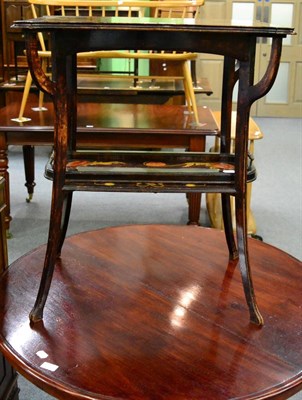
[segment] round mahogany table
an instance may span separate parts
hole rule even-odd
[[[8,360],[19,372],[43,390],[60,399],[110,399],[199,400],[287,398],[302,389],[302,263],[278,249],[253,239],[249,239],[249,250],[257,299],[266,324],[261,328],[250,324],[238,266],[228,262],[228,255],[223,232],[192,226],[136,225],[110,228],[78,234],[67,239],[57,265],[45,311],[43,322],[30,326],[28,314],[35,300],[46,247],[40,247],[17,260],[2,277],[0,283],[1,317],[1,349]]]

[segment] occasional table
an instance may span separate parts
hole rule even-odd
[[[0,282],[0,310],[1,350],[18,371],[42,389],[59,399],[149,399],[173,400],[204,399],[285,399],[302,389],[302,350],[301,341],[302,301],[302,263],[280,250],[256,240],[248,239],[258,303],[266,324],[261,328],[249,323],[239,270],[235,262],[229,262],[224,235],[221,231],[193,226],[137,225],[135,226],[113,227],[79,234],[66,239],[61,260],[57,263],[43,322],[30,326],[28,314],[34,302],[45,253],[45,246],[39,247],[12,264]]]
[[[247,246],[246,200],[247,184],[256,178],[255,170],[247,149],[250,106],[270,90],[276,77],[280,61],[283,38],[293,33],[293,28],[260,23],[250,24],[236,20],[216,21],[175,18],[171,21],[160,18],[140,18],[57,16],[48,16],[25,21],[16,21],[12,27],[22,29],[25,35],[27,58],[32,77],[39,88],[51,96],[55,110],[54,133],[54,151],[45,173],[48,178],[53,180],[52,200],[49,233],[43,273],[37,298],[30,315],[32,322],[41,320],[56,260],[61,251],[68,225],[73,191],[155,192],[160,193],[170,192],[191,194],[195,197],[203,193],[221,193],[225,230],[230,260],[239,257],[244,291],[250,314],[250,320],[257,325],[263,325],[263,318],[255,300]],[[219,153],[191,152],[146,152],[122,150],[102,151],[96,152],[79,150],[77,143],[77,54],[86,51],[122,49],[211,53],[224,56],[221,114],[221,144]],[[260,37],[271,38],[271,50],[266,70],[258,83],[254,82],[256,44]],[[51,34],[52,76],[50,80],[42,68],[38,51],[38,32]],[[235,150],[231,149],[231,118],[233,89],[237,81],[238,87],[236,122],[236,139]],[[236,199],[236,242],[233,231],[230,201],[232,195]],[[53,6],[58,4],[49,0],[47,4]],[[167,131],[173,131],[170,126]]]

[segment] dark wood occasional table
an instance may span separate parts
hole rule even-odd
[[[254,281],[265,324],[261,329],[249,323],[238,265],[228,260],[228,254],[223,233],[217,230],[191,226],[139,225],[107,228],[75,235],[66,240],[61,260],[57,263],[43,322],[30,326],[28,315],[34,301],[45,253],[45,246],[39,247],[12,264],[0,282],[0,314],[1,350],[18,371],[42,389],[60,399],[150,399],[180,400],[269,399],[285,399],[302,389],[302,368],[301,323],[302,263],[280,250],[256,240],[249,238],[249,248],[252,260]]]
[[[42,317],[44,304],[46,299],[56,258],[63,244],[68,224],[73,192],[79,190],[104,191],[165,192],[188,193],[198,197],[203,193],[221,193],[226,239],[231,260],[239,257],[244,289],[251,319],[256,324],[262,325],[263,320],[256,303],[251,277],[247,244],[247,186],[249,169],[249,182],[255,178],[254,169],[248,151],[249,116],[251,105],[269,91],[277,75],[281,54],[283,38],[293,33],[293,28],[275,26],[258,22],[253,25],[238,21],[208,21],[176,18],[171,21],[165,18],[81,17],[55,16],[15,22],[12,27],[22,29],[26,40],[26,52],[30,71],[37,86],[51,96],[55,110],[54,133],[54,159],[46,173],[49,179],[53,179],[53,187],[48,245],[39,293],[30,318],[37,321]],[[224,56],[221,114],[221,140],[220,153],[186,152],[148,153],[149,163],[142,162],[143,153],[131,151],[111,152],[99,151],[96,157],[110,167],[81,173],[77,163],[68,162],[78,157],[84,159],[84,152],[77,152],[77,53],[85,51],[121,49],[212,53]],[[260,37],[270,38],[271,50],[266,70],[258,83],[254,82],[256,44]],[[52,78],[48,77],[41,66],[39,54],[38,32],[51,34]],[[238,80],[235,151],[231,150],[231,121],[233,90]],[[234,239],[230,201],[231,196],[235,196],[236,210],[235,220],[237,244]],[[227,164],[228,169],[216,168]],[[186,163],[182,165],[185,156]],[[230,165],[227,160],[232,160]]]

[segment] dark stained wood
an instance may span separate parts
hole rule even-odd
[[[223,233],[217,230],[195,227],[151,225],[108,228],[79,234],[66,239],[61,258],[57,263],[43,322],[30,326],[28,314],[34,302],[44,260],[45,246],[40,247],[16,261],[0,281],[0,317],[1,347],[9,361],[24,375],[38,386],[59,399],[134,399],[138,400],[239,399],[285,399],[302,388],[301,304],[302,282],[302,263],[280,250],[256,240],[248,239],[258,303],[266,324],[261,328],[248,323],[248,310],[245,301],[237,262],[229,262],[228,252]],[[41,366],[44,361],[57,365],[58,369],[52,373]],[[47,359],[39,359],[37,351],[46,351]]]
[[[220,192],[222,187],[225,193],[234,194],[234,163],[235,157],[231,155],[223,155],[212,152],[196,153],[189,152],[137,151],[126,151],[107,150],[98,152],[97,156],[94,152],[80,152],[67,159],[64,190],[69,191],[77,190],[154,192],[161,193],[173,192],[178,193],[197,193],[201,191],[205,193]],[[45,170],[45,176],[50,179],[55,177],[54,157],[51,157]],[[256,170],[253,164],[248,167],[247,182],[253,182],[256,178]]]
[[[207,168],[203,170],[204,153],[187,153],[198,170],[193,181],[187,180],[187,185],[194,185],[194,192],[198,194],[212,191],[222,193],[223,209],[223,218],[230,259],[235,261],[238,257],[246,300],[250,313],[250,320],[259,326],[264,322],[256,302],[248,253],[247,236],[247,213],[246,188],[250,161],[248,157],[248,132],[250,106],[270,90],[276,77],[280,61],[283,37],[293,32],[293,28],[284,28],[258,23],[252,25],[234,21],[195,21],[184,19],[165,21],[154,18],[123,18],[65,17],[46,17],[25,21],[16,21],[13,28],[21,28],[25,33],[28,64],[34,81],[39,88],[52,97],[55,111],[54,132],[53,187],[51,212],[48,243],[39,292],[30,316],[32,322],[40,321],[43,317],[43,311],[48,294],[56,259],[61,251],[68,225],[73,191],[78,190],[117,190],[115,182],[128,180],[127,190],[142,191],[141,178],[128,162],[122,170],[115,169],[115,173],[120,174],[114,182],[103,180],[103,171],[82,174],[81,169],[73,170],[73,178],[69,182],[66,167],[70,166],[71,156],[76,155],[77,109],[77,53],[82,51],[107,50],[164,50],[212,53],[224,56],[224,61],[221,118],[227,124],[222,124],[220,163],[224,162],[226,153],[230,153],[230,117],[232,110],[232,95],[234,84],[238,79],[238,90],[236,120],[236,143],[234,153],[234,165],[232,178],[227,184],[219,179],[224,172],[218,173],[213,181]],[[142,171],[144,175],[144,191],[158,191],[153,185],[156,180],[166,191],[168,185],[170,191],[185,192],[181,176],[184,166],[177,164],[179,155],[175,154],[175,162],[171,161],[171,151],[166,160],[165,155],[156,165],[152,164],[153,174],[156,167],[176,164],[174,174],[163,172],[158,167],[157,178],[153,175],[150,186],[148,182],[149,163]],[[260,36],[272,38],[269,61],[265,72],[259,83],[254,83],[254,72],[256,44]],[[38,31],[51,33],[52,45],[52,61],[53,73],[50,80],[41,66],[38,50],[39,46],[37,35]],[[234,236],[231,216],[230,197],[231,193],[235,197],[236,211],[236,242]],[[120,162],[115,154],[112,160],[106,159],[106,165]]]

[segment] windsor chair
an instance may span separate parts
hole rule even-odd
[[[126,0],[122,1],[114,0],[81,0],[76,2],[69,0],[29,0],[31,7],[33,18],[37,18],[44,15],[79,16],[117,17],[140,18],[151,16],[155,18],[162,18],[165,20],[172,20],[176,18],[192,18],[196,19],[199,15],[200,7],[204,4],[204,0],[163,0],[159,1],[153,0],[149,1],[141,0]],[[129,51],[119,50],[117,51],[95,51],[81,52],[77,54],[78,61],[83,60],[115,59],[142,60],[153,60],[165,62],[171,62],[180,67],[181,74],[168,77],[139,75],[139,70],[137,76],[133,76],[133,84],[137,88],[140,81],[150,81],[150,90],[156,90],[156,82],[162,79],[183,80],[184,92],[188,111],[194,114],[195,121],[198,125],[199,120],[193,82],[191,73],[190,62],[197,59],[197,53],[192,52],[166,51]],[[15,122],[25,122],[29,120],[24,114],[32,82],[30,71],[28,71],[26,78],[23,94],[18,117],[13,119]],[[45,71],[50,63],[51,56],[50,41],[46,41],[42,33],[38,33],[40,48],[38,54],[41,59],[42,67]],[[36,110],[45,110],[43,103],[44,95],[42,91],[39,94],[39,103]],[[121,79],[125,78],[129,79],[129,75],[124,75],[113,73],[109,79]],[[98,73],[100,80],[103,74]],[[108,73],[105,78],[108,79]]]

